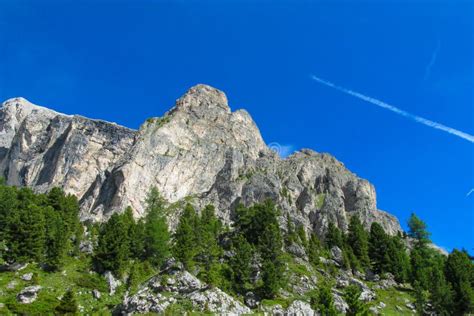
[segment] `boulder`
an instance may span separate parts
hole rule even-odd
[[[92,291],[92,294],[95,300],[96,298],[97,300],[101,298],[101,292],[99,290],[95,289]]]
[[[247,292],[244,299],[245,304],[250,308],[254,309],[258,306],[259,302],[257,296],[252,292]]]
[[[314,316],[318,314],[311,308],[311,307],[309,303],[297,300],[296,300],[288,307],[285,313],[285,316]]]
[[[31,281],[33,277],[33,273],[27,273],[21,276],[21,278],[22,280],[27,281]]]
[[[43,288],[40,286],[31,286],[24,288],[17,296],[17,301],[22,304],[28,304],[32,303],[37,300],[38,292]]]
[[[344,261],[343,253],[341,249],[339,247],[335,246],[333,247],[332,247],[330,252],[331,254],[331,259],[333,259],[339,266],[343,265]]]
[[[104,277],[108,284],[109,289],[109,293],[110,295],[114,295],[117,288],[118,287],[122,284],[120,280],[116,279],[112,273],[113,272],[107,271],[104,275]]]

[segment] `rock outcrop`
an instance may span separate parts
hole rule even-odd
[[[332,156],[304,149],[284,159],[267,147],[256,125],[245,110],[231,111],[224,93],[207,85],[196,85],[177,101],[175,106],[162,117],[149,119],[136,131],[108,122],[61,114],[32,104],[21,98],[7,100],[0,111],[0,172],[10,185],[29,186],[40,192],[59,186],[80,199],[82,220],[105,221],[112,213],[121,211],[131,205],[137,217],[143,216],[146,193],[155,185],[168,201],[173,202],[191,198],[198,207],[210,203],[215,205],[218,216],[226,222],[231,222],[234,208],[240,203],[248,205],[270,198],[277,202],[284,215],[289,214],[293,221],[304,226],[307,231],[312,230],[323,236],[329,221],[346,230],[350,216],[357,214],[368,228],[372,222],[379,222],[389,234],[394,234],[401,229],[395,217],[377,209],[375,189],[368,181],[358,178]],[[178,214],[171,214],[169,221],[172,227],[176,222]]]

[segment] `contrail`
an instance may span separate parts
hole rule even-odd
[[[315,75],[311,75],[311,79],[322,84],[330,87],[363,100],[367,102],[388,110],[407,118],[419,123],[448,133],[459,137],[469,141],[469,142],[474,143],[474,136],[469,134],[444,125],[424,118],[407,112],[396,107],[386,103],[382,101],[342,87],[330,82],[317,77]]]
[[[429,76],[431,72],[431,70],[434,65],[436,61],[437,57],[440,47],[440,41],[438,41],[435,50],[434,50],[431,58],[425,70],[424,80],[426,80]]]
[[[466,197],[468,197],[474,192],[474,188],[472,189],[467,193]]]

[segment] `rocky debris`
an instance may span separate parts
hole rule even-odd
[[[307,256],[304,247],[296,243],[292,243],[292,244],[286,247],[287,252],[299,258],[307,260]]]
[[[62,114],[34,105],[22,98],[11,99],[3,103],[0,113],[0,172],[10,185],[29,186],[42,193],[56,186],[62,187],[67,193],[75,194],[80,200],[82,220],[104,221],[115,212],[121,212],[127,206],[131,206],[137,218],[143,216],[146,194],[154,185],[170,203],[177,202],[194,195],[197,208],[209,203],[216,206],[216,214],[227,223],[231,222],[233,210],[238,203],[249,205],[270,198],[274,199],[282,211],[282,226],[287,213],[308,232],[313,231],[323,237],[329,222],[337,223],[341,229],[346,230],[351,216],[356,213],[367,228],[374,222],[379,222],[389,234],[394,234],[400,230],[399,222],[392,216],[377,209],[375,189],[368,181],[358,178],[333,157],[304,149],[283,160],[266,146],[255,123],[245,110],[231,111],[225,93],[205,85],[197,85],[189,90],[164,117],[148,119],[137,132],[109,122]],[[178,221],[178,214],[173,211],[168,219],[172,229]],[[302,256],[301,249],[294,249]],[[84,250],[91,251],[87,245]]]
[[[288,307],[285,313],[285,316],[313,316],[318,315],[311,307],[309,303],[297,300],[296,300]]]
[[[0,303],[0,309],[3,309],[5,307],[4,303]]]
[[[8,264],[0,265],[0,272],[12,272],[21,271],[26,268],[29,264],[30,263],[11,263],[13,264]]]
[[[414,311],[416,311],[416,308],[414,304],[412,303],[408,303],[405,305],[409,310]]]
[[[42,287],[40,286],[31,286],[24,288],[17,296],[17,301],[22,304],[28,304],[32,303],[36,300],[38,296],[38,292],[40,291]]]
[[[285,310],[281,305],[277,304],[276,305],[268,306],[261,306],[260,309],[264,314],[265,316],[269,315],[276,316],[284,316],[285,314]]]
[[[373,289],[384,289],[384,290],[399,286],[399,284],[395,281],[394,276],[390,273],[388,273],[383,275],[383,279],[378,282],[378,284],[374,285]]]
[[[244,298],[244,301],[245,305],[252,309],[256,308],[258,306],[259,302],[257,296],[252,292],[247,292]]]
[[[84,240],[80,242],[79,249],[82,253],[88,254],[92,254],[94,250],[94,246],[92,241],[88,240]]]
[[[364,276],[365,281],[374,282],[379,282],[380,280],[380,276],[372,271],[373,270],[367,269],[366,271],[365,278]]]
[[[104,277],[108,284],[109,289],[109,293],[110,295],[114,295],[117,288],[122,284],[120,280],[116,279],[112,273],[113,272],[108,271],[104,273]]]
[[[343,294],[339,291],[333,289],[334,306],[339,313],[341,313],[345,314],[349,307],[343,298]]]
[[[212,288],[203,283],[187,271],[179,268],[181,266],[174,260],[170,260],[164,265],[166,271],[154,277],[140,287],[139,291],[134,295],[130,297],[126,297],[121,307],[121,314],[130,315],[136,313],[162,313],[173,304],[186,300],[191,302],[194,310],[203,312],[206,311],[214,313],[229,315],[240,315],[250,313],[250,309],[217,288]]]
[[[96,298],[97,300],[101,298],[101,292],[99,290],[95,289],[92,291],[92,294],[95,300]]]
[[[339,266],[343,265],[344,261],[343,253],[341,249],[339,247],[335,246],[333,247],[332,247],[330,252],[331,258],[334,262],[336,262]]]
[[[31,281],[33,277],[33,273],[27,273],[21,276],[21,278],[22,280],[27,281]]]
[[[6,287],[8,288],[6,289],[13,289],[17,286],[18,282],[15,280],[13,280],[9,282]]]
[[[359,287],[362,292],[361,291],[360,300],[362,300],[368,302],[368,301],[372,301],[376,298],[376,294],[363,282],[360,280],[353,277],[348,273],[344,271],[341,271],[339,275],[336,278],[336,287],[339,288],[344,288],[350,285],[355,285]]]

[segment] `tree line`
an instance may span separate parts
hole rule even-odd
[[[130,284],[139,273],[136,263],[145,263],[151,270],[158,270],[168,258],[173,257],[180,261],[185,268],[207,283],[237,295],[244,295],[249,292],[255,293],[261,298],[275,298],[286,281],[287,259],[285,248],[297,243],[304,249],[310,263],[315,266],[321,265],[318,258],[327,256],[335,246],[342,250],[343,268],[359,271],[370,270],[380,275],[390,272],[399,283],[411,282],[416,300],[416,306],[420,314],[434,312],[445,315],[472,313],[474,309],[474,266],[467,252],[455,250],[446,257],[431,248],[426,224],[413,214],[409,221],[408,234],[388,235],[380,224],[374,222],[367,232],[357,216],[352,216],[346,234],[331,222],[322,241],[314,232],[307,233],[302,225],[296,226],[288,216],[286,230],[281,229],[279,222],[282,217],[274,202],[268,201],[247,207],[240,205],[235,211],[232,227],[222,224],[211,204],[198,211],[189,203],[181,207],[169,205],[154,187],[146,199],[146,216],[136,221],[132,208],[127,208],[122,214],[114,213],[108,221],[99,225],[89,225],[88,230],[96,244],[92,256],[92,267],[98,272],[112,271],[118,278],[128,274]],[[83,227],[79,220],[79,207],[77,199],[56,188],[45,194],[36,194],[28,188],[15,188],[0,183],[0,240],[1,258],[7,262],[41,262],[50,272],[59,270],[68,256],[76,256],[79,252],[79,244],[83,237]],[[330,316],[334,311],[330,282],[324,282],[312,297],[312,306]],[[365,308],[358,300],[360,292],[357,288],[349,287],[344,295],[355,315]],[[167,219],[171,212],[180,212],[179,221],[173,235],[169,230]],[[406,244],[411,244],[410,251]]]

